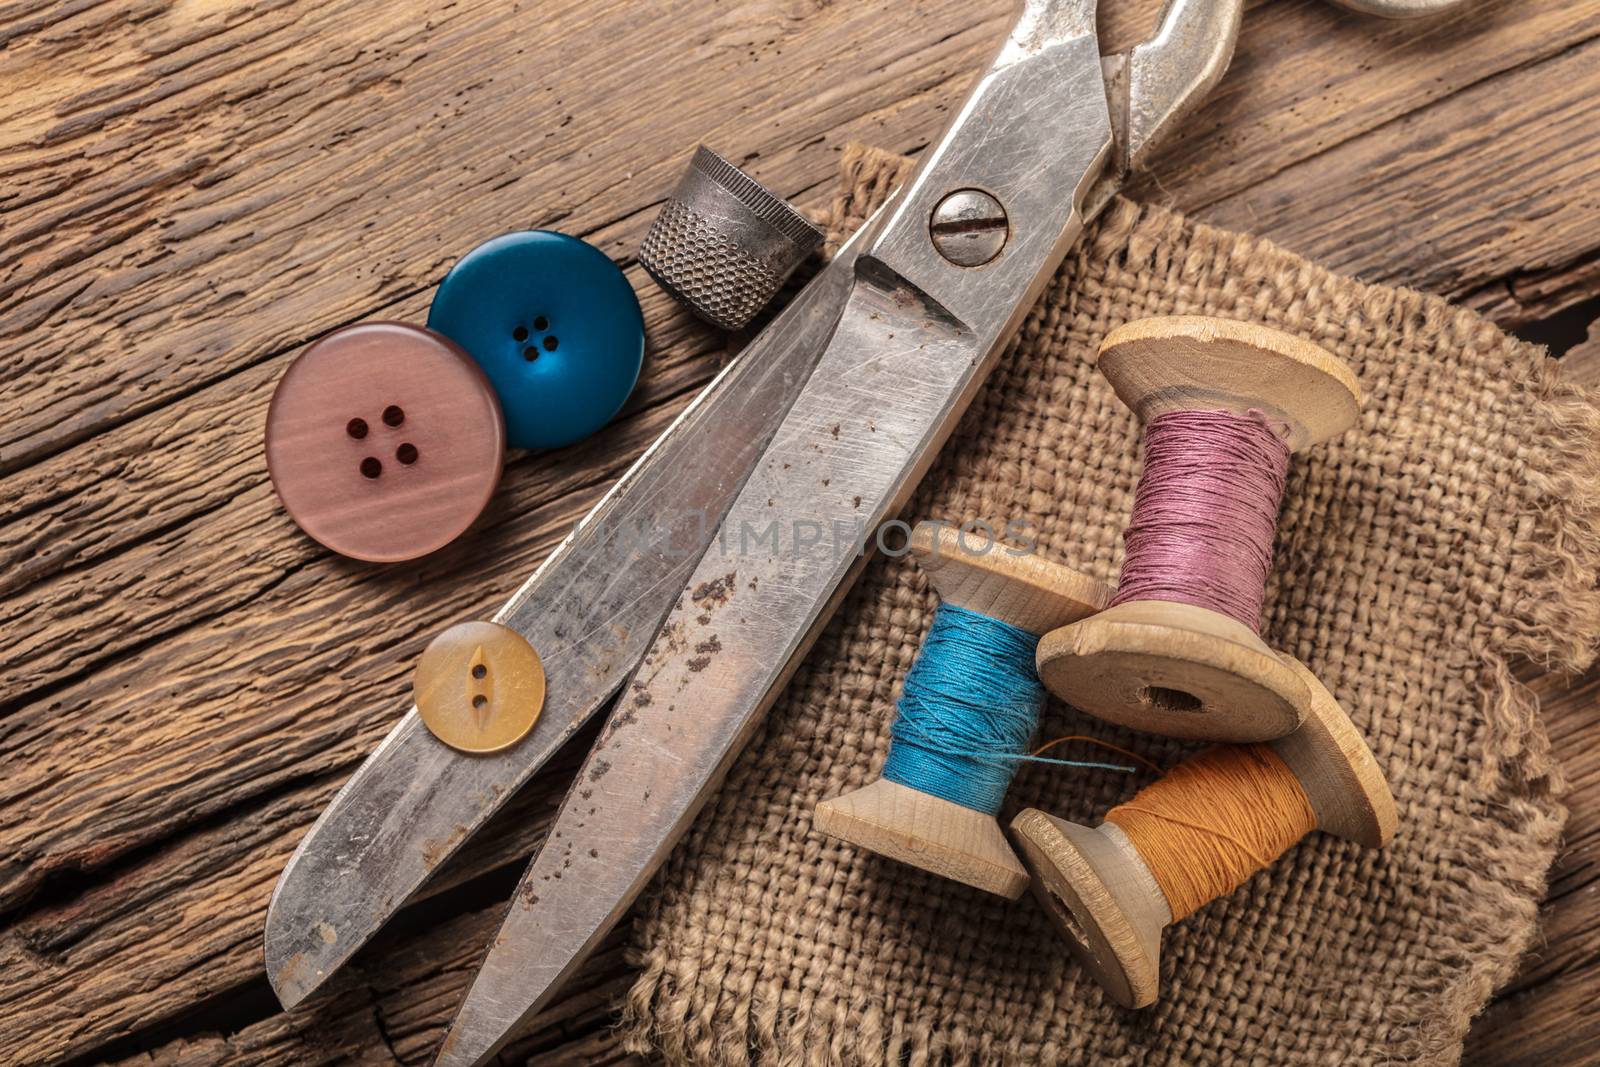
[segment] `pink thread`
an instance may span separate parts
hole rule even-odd
[[[1259,632],[1261,610],[1290,452],[1286,442],[1260,411],[1241,416],[1224,411],[1175,411],[1156,416],[1145,427],[1144,471],[1137,486],[1132,518],[1124,533],[1126,556],[1113,605],[1140,599],[1182,602],[1217,611]]]

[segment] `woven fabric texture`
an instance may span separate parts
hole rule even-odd
[[[905,518],[1030,522],[1043,555],[1114,581],[1139,466],[1138,425],[1090,363],[1099,341],[1118,324],[1155,314],[1207,314],[1262,323],[1312,339],[1351,364],[1366,392],[1358,428],[1292,460],[1262,632],[1269,643],[1304,660],[1343,702],[1389,778],[1401,817],[1396,840],[1380,853],[1315,833],[1234,893],[1165,931],[1159,1003],[1141,1012],[1119,1010],[1066,953],[1031,895],[1011,904],[823,837],[810,828],[814,804],[871,780],[884,762],[896,697],[937,603],[913,561],[874,560],[642,906],[633,934],[642,974],[629,994],[624,1020],[632,1045],[694,1064],[1306,1064],[1458,1062],[1468,1022],[1527,947],[1566,812],[1534,696],[1512,676],[1518,658],[1575,669],[1588,664],[1599,632],[1600,419],[1585,392],[1565,384],[1542,351],[1435,297],[1341,278],[1263,240],[1202,226],[1159,207],[1114,202],[1056,275],[905,513]],[[1117,773],[1031,765],[1018,774],[1002,820],[1028,805],[1091,824],[1146,779]],[[908,168],[901,158],[853,148],[830,223],[834,237],[858,225]],[[1170,765],[1189,749],[1179,742],[1122,731],[1052,702],[1041,735],[1091,733]]]

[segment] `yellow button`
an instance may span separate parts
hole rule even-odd
[[[437,636],[423,652],[413,679],[414,701],[426,726],[442,742],[462,752],[491,753],[508,748],[524,738],[541,714],[547,686],[541,660],[531,645],[518,633],[497,623],[471,622],[454,626]]]

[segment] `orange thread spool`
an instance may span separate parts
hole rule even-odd
[[[1264,869],[1317,826],[1317,816],[1298,778],[1271,747],[1260,745],[1212,747],[1182,763],[1127,802],[1108,811],[1105,820],[1117,824],[1144,858],[1172,909],[1172,921],[1179,921],[1211,901],[1231,892],[1258,871]]]
[[[1038,900],[1057,925],[1069,950],[1118,1004],[1145,1007],[1158,997],[1162,931],[1212,900],[1224,897],[1314,828],[1369,848],[1381,847],[1393,835],[1397,820],[1395,803],[1372,751],[1333,695],[1302,663],[1283,657],[1312,699],[1298,731],[1265,745],[1215,748],[1188,759],[1093,826],[1073,823],[1034,808],[1022,811],[1012,824]]]

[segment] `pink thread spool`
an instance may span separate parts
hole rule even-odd
[[[1354,425],[1360,400],[1356,378],[1347,365],[1309,341],[1258,325],[1205,317],[1172,317],[1132,322],[1112,332],[1101,346],[1097,364],[1117,393],[1147,427],[1145,475],[1141,479],[1120,591],[1107,611],[1046,634],[1038,650],[1039,677],[1057,697],[1104,719],[1139,730],[1179,737],[1236,742],[1272,741],[1297,729],[1312,699],[1302,679],[1259,637],[1259,617],[1288,454],[1332,438]]]

